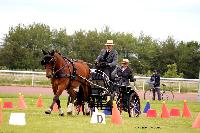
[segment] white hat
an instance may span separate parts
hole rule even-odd
[[[107,40],[107,43],[104,45],[116,45],[114,44],[113,44],[113,40]]]
[[[124,59],[123,58],[122,63],[129,63],[129,60],[128,59]]]

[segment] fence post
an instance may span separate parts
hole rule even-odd
[[[32,74],[32,86],[34,86],[34,76],[35,76],[33,72]]]
[[[145,87],[145,83],[144,82],[146,81],[143,81],[143,92],[145,89],[144,90]]]
[[[179,86],[178,84],[179,88],[179,93],[181,93],[181,84],[179,80]]]

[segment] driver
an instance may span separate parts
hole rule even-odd
[[[100,69],[102,71],[108,76],[110,80],[114,80],[111,78],[111,74],[116,67],[118,60],[118,53],[114,48],[113,50],[113,46],[116,44],[113,44],[113,40],[107,40],[107,43],[105,44],[105,48],[101,50],[100,54],[98,56],[95,61],[97,65]]]

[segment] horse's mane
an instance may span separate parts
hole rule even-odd
[[[82,60],[76,60],[76,62],[85,63],[87,63]]]

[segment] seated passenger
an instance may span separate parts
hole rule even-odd
[[[95,61],[98,68],[96,69],[99,69],[105,73],[109,78],[111,80],[112,80],[111,78],[111,74],[116,67],[118,60],[118,53],[114,48],[113,50],[114,43],[113,45],[113,40],[107,40],[107,43],[105,44],[106,48],[101,50],[101,51],[96,60]]]
[[[115,74],[111,76],[115,76],[115,81],[120,84],[119,88],[121,92],[122,90],[122,99],[123,103],[122,101],[123,105],[122,106],[124,111],[129,111],[127,110],[128,108],[127,102],[129,99],[130,95],[131,94],[127,92],[129,92],[128,87],[130,84],[130,82],[134,82],[135,80],[132,73],[133,73],[133,70],[128,66],[129,64],[129,60],[127,59],[123,59],[122,63],[121,61],[121,66],[117,67],[113,72],[112,74]]]
[[[134,82],[135,81],[134,77],[132,73],[133,73],[133,70],[128,66],[129,64],[129,60],[127,59],[123,59],[122,63],[121,61],[121,66],[116,68],[113,73],[115,75],[111,75],[114,76],[119,83],[120,85],[124,86],[128,86],[130,85],[129,81],[130,79],[130,82]]]

